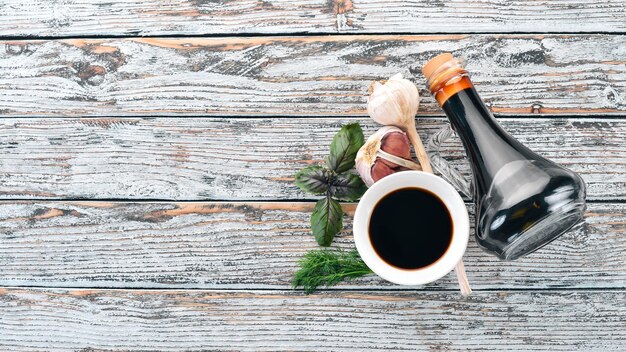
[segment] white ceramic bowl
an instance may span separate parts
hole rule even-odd
[[[388,176],[374,183],[361,198],[356,210],[353,227],[354,238],[357,249],[362,259],[376,274],[384,279],[397,284],[406,285],[414,285],[430,283],[441,278],[451,271],[462,258],[468,243],[469,235],[469,221],[467,209],[463,200],[451,184],[439,177],[432,174],[420,171],[403,171]],[[382,197],[396,190],[409,187],[425,189],[435,194],[442,200],[450,213],[453,224],[453,232],[452,239],[447,251],[435,262],[425,267],[416,269],[403,269],[390,265],[380,258],[372,246],[369,234],[369,222],[374,207]]]

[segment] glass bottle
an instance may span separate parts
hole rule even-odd
[[[433,166],[453,184],[469,193],[476,205],[475,236],[478,244],[485,250],[505,260],[512,260],[532,252],[555,239],[582,221],[585,208],[585,184],[579,175],[542,157],[523,145],[506,132],[498,123],[480,98],[460,60],[447,53],[433,58],[424,67],[423,72],[427,78],[429,89],[445,112],[453,128],[460,138],[470,162],[474,180],[470,185],[435,152],[432,158]],[[450,130],[443,130],[431,139],[430,145],[439,146],[442,139],[452,134]]]

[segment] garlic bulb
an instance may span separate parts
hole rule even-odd
[[[419,107],[419,93],[417,87],[410,81],[403,78],[401,74],[396,74],[384,83],[374,81],[370,87],[370,93],[367,110],[370,117],[380,124],[387,125],[392,125],[400,128],[407,133],[408,138],[413,146],[420,165],[424,171],[432,173],[430,162],[419,136],[416,131],[415,124],[415,116]]]
[[[372,83],[367,109],[369,115],[377,122],[383,125],[394,125],[400,127],[407,126],[413,122],[419,106],[419,95],[417,87],[410,81],[402,77],[402,74],[396,74],[384,83],[376,81]]]
[[[355,159],[356,165],[356,169],[364,182],[368,187],[382,178],[396,172],[408,170],[421,170],[421,167],[416,163],[412,161],[409,141],[405,133],[397,127],[393,126],[384,126],[368,138],[368,139],[358,152]]]

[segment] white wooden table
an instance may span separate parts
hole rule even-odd
[[[626,7],[625,1],[573,0],[552,1],[302,0],[174,1],[82,0],[0,0],[0,351],[296,350],[334,351],[409,350],[492,350],[609,351],[626,349]],[[333,135],[343,123],[359,121],[368,135],[377,128],[364,114],[368,82],[402,72],[417,84],[423,98],[417,126],[424,139],[446,121],[427,91],[419,70],[426,60],[444,50],[465,57],[477,88],[505,128],[535,151],[580,173],[588,185],[588,211],[585,225],[530,256],[513,262],[502,262],[478,249],[472,239],[465,258],[467,273],[475,291],[468,299],[459,296],[453,274],[429,286],[398,287],[371,276],[308,296],[289,287],[299,257],[317,246],[307,224],[314,200],[293,185],[293,173],[305,166],[322,160]],[[353,248],[350,223],[355,204],[345,204],[347,229],[335,240],[336,247]],[[445,147],[450,159],[468,172],[458,140]]]

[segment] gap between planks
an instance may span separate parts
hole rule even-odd
[[[161,1],[132,4],[122,0],[95,0],[87,2],[51,2],[43,0],[4,0],[5,12],[0,14],[0,33],[7,36],[46,37],[97,36],[103,34],[110,36],[162,36],[209,35],[213,34],[246,36],[276,34],[318,35],[352,33],[457,33],[461,32],[490,33],[504,31],[516,33],[552,32],[556,29],[563,33],[623,33],[626,28],[622,20],[626,7],[620,2],[583,1],[577,0],[528,2],[517,0],[504,2],[495,0],[446,2],[422,0],[402,1],[376,0],[313,0],[291,1],[266,0],[262,1],[208,2],[184,0],[173,3]]]
[[[287,286],[273,286],[269,287],[257,286],[245,286],[239,287],[231,286],[222,288],[216,287],[212,288],[194,287],[178,287],[174,288],[134,285],[126,287],[111,287],[95,285],[76,286],[58,285],[25,285],[0,285],[0,295],[3,294],[3,290],[20,289],[46,290],[50,289],[57,290],[76,290],[80,291],[89,290],[106,292],[107,291],[119,291],[124,292],[128,291],[165,292],[184,292],[188,291],[201,292],[215,292],[226,293],[230,292],[237,293],[243,292],[248,293],[285,293],[302,294],[306,296],[312,296],[345,292],[366,293],[405,293],[414,292],[417,294],[426,293],[459,293],[459,288],[426,288],[422,289],[413,287],[368,287],[350,286],[328,287],[316,289],[314,293],[310,294],[306,294],[301,288],[294,288]],[[537,287],[530,288],[502,287],[500,288],[480,288],[476,289],[472,288],[472,293],[496,293],[500,292],[515,293],[530,292],[545,293],[590,292],[622,292],[626,293],[626,288],[616,287],[586,287],[582,288],[554,287],[545,288]]]
[[[0,121],[4,119],[68,119],[66,118],[85,120],[113,120],[118,119],[122,120],[131,119],[151,120],[162,119],[206,119],[213,120],[217,119],[248,120],[255,120],[253,119],[266,120],[269,118],[276,119],[294,119],[303,118],[303,116],[274,114],[270,116],[260,115],[181,115],[164,113],[160,114],[157,113],[150,116],[126,116],[104,115],[65,116],[37,115],[10,116],[0,115]],[[498,120],[506,121],[520,119],[530,122],[535,121],[541,121],[558,119],[571,120],[583,120],[593,122],[598,122],[604,120],[626,120],[626,113],[621,112],[602,114],[577,113],[569,114],[539,113],[527,113],[505,114],[496,112],[492,112],[493,116]],[[367,115],[358,114],[326,115],[314,115],[306,116],[305,119],[319,120],[323,121],[328,120],[335,120],[361,122],[365,119],[369,121],[370,117]],[[425,119],[438,120],[444,122],[448,121],[447,116],[425,114],[416,116],[416,120]],[[425,98],[420,95],[420,99]]]
[[[613,32],[609,31],[570,32],[556,31],[510,31],[494,32],[482,31],[450,32],[441,31],[437,32],[365,32],[361,33],[349,32],[332,32],[317,32],[313,33],[301,32],[275,33],[258,33],[252,32],[212,34],[208,33],[200,34],[169,34],[147,35],[136,36],[134,35],[115,35],[117,34],[103,35],[94,34],[88,35],[46,36],[32,36],[26,35],[22,36],[0,35],[0,41],[16,41],[57,40],[61,41],[68,40],[96,40],[119,39],[125,40],[144,39],[191,39],[195,38],[202,39],[222,39],[245,38],[257,38],[262,37],[283,39],[292,37],[296,38],[303,37],[321,36],[334,37],[344,37],[391,36],[444,36],[467,35],[528,35],[530,36],[535,35],[539,36],[546,35],[565,36],[588,35],[626,35],[626,31]]]
[[[90,292],[148,292],[152,293],[165,292],[169,293],[202,292],[231,293],[268,294],[280,294],[309,297],[321,296],[326,294],[345,293],[353,292],[358,293],[393,293],[410,294],[406,291],[415,291],[416,294],[437,294],[441,293],[445,294],[458,292],[458,290],[448,289],[415,290],[395,289],[389,288],[383,289],[361,288],[349,288],[351,287],[340,288],[322,289],[310,294],[305,294],[302,290],[285,288],[274,288],[270,289],[258,288],[239,289],[231,288],[218,289],[214,288],[143,288],[139,287],[121,288],[81,287],[53,286],[55,287],[43,286],[0,286],[0,295],[6,294],[9,290],[20,290],[39,291],[44,292],[49,290],[56,291],[73,291],[80,295],[87,294]],[[569,289],[540,289],[530,288],[528,289],[481,289],[472,292],[481,293],[495,293],[499,292],[514,293],[534,292],[541,293],[579,293],[612,292],[626,292],[626,290],[621,288],[599,288]]]

